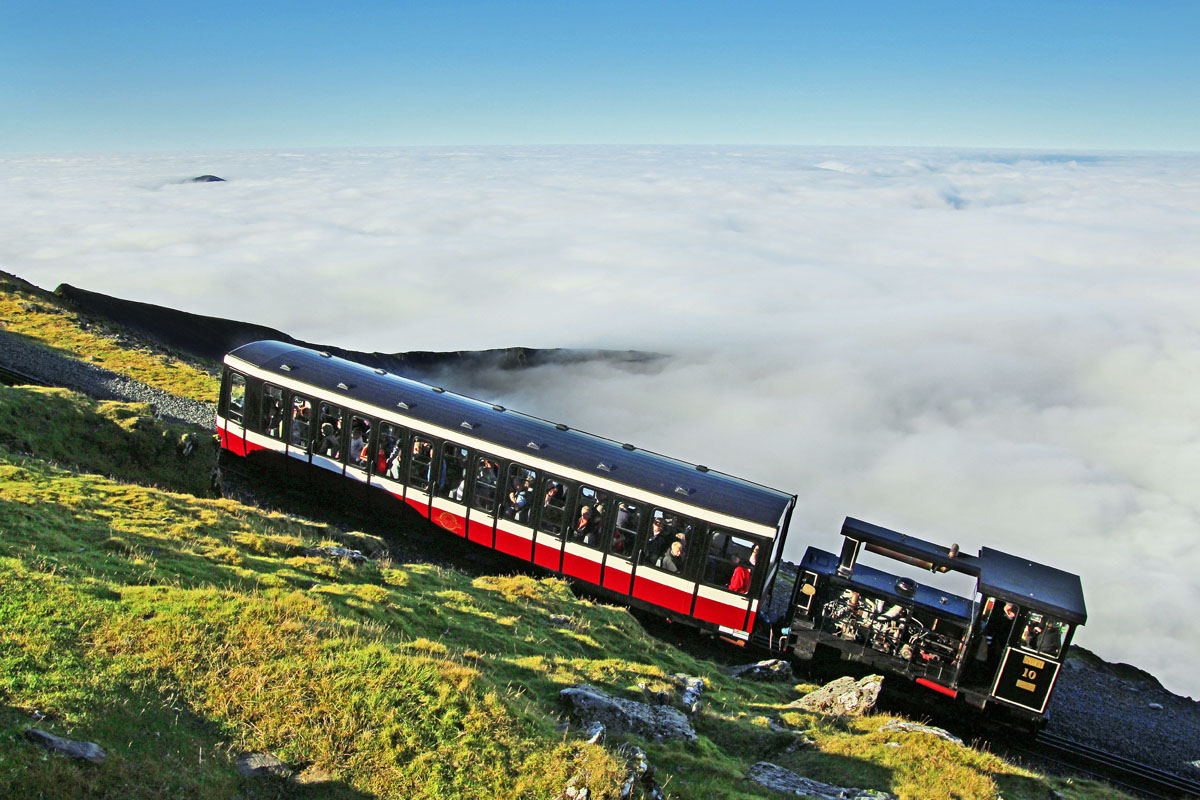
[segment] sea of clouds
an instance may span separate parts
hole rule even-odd
[[[1146,667],[1174,690],[1200,696],[1200,547],[1200,409],[1200,154],[1057,153],[873,149],[613,148],[463,148],[0,158],[0,267],[50,289],[63,282],[103,293],[273,326],[304,339],[370,351],[477,349],[510,346],[637,349],[669,356],[644,365],[602,362],[443,377],[452,388],[797,493],[789,556],[797,560],[809,542],[834,549],[846,514],[976,553],[984,544],[1081,574],[1091,619],[1076,640],[1110,658]],[[219,174],[227,183],[187,183],[204,172]]]

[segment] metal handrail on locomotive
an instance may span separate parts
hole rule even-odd
[[[299,479],[328,481],[338,493],[409,507],[446,531],[584,584],[597,593],[731,640],[803,659],[826,647],[849,659],[866,661],[975,706],[998,704],[1040,721],[1075,627],[1087,621],[1079,577],[989,549],[974,557],[847,517],[841,557],[810,547],[799,565],[782,559],[796,495],[597,436],[314,350],[278,341],[246,343],[225,356],[217,420],[221,448],[235,457],[280,465]],[[947,594],[857,562],[861,549],[936,571],[956,571],[978,579],[973,598]]]

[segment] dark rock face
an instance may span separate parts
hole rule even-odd
[[[225,179],[209,174],[207,174],[191,178],[189,182],[197,183],[218,182],[225,182]]]
[[[613,697],[591,685],[576,685],[560,691],[560,700],[570,708],[574,715],[588,724],[596,722],[603,724],[608,731],[615,734],[630,732],[656,740],[681,739],[693,742],[698,737],[685,714],[670,706],[653,706],[643,703]]]
[[[35,728],[26,728],[23,733],[26,739],[52,751],[61,753],[69,757],[96,763],[102,762],[106,756],[105,750],[95,743],[79,741],[57,736]]]

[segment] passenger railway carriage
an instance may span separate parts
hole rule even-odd
[[[321,469],[347,490],[357,487],[365,497],[394,497],[450,533],[592,586],[603,593],[744,644],[749,642],[803,660],[821,649],[875,666],[976,706],[999,705],[1031,721],[1042,721],[1074,630],[1087,621],[1080,579],[1071,574],[984,547],[977,557],[847,517],[840,556],[810,546],[798,566],[781,558],[796,496],[470,398],[315,351],[271,340],[244,345],[226,356],[217,420],[221,446],[237,456],[278,461],[302,472]],[[860,561],[866,553],[933,573],[956,572],[976,580],[971,597],[962,597]]]
[[[782,551],[795,496],[585,433],[318,352],[274,341],[262,341],[243,346],[226,356],[224,384],[217,422],[222,447],[239,456],[277,456],[301,462],[389,493],[451,533],[725,635],[745,640],[754,625],[760,595]]]

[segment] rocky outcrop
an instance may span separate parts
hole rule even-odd
[[[321,557],[333,559],[347,559],[355,563],[365,563],[371,560],[359,550],[333,546],[321,546],[316,548],[306,549],[303,554],[312,557]]]
[[[236,762],[236,768],[243,777],[252,778],[260,778],[273,777],[286,779],[292,776],[293,771],[288,765],[269,753],[251,753],[241,756]]]
[[[702,678],[689,676],[681,674],[677,674],[673,676],[682,693],[680,699],[680,703],[684,711],[690,717],[694,716],[702,707],[701,696],[706,685]]]
[[[72,758],[98,763],[102,762],[106,757],[106,751],[96,743],[74,740],[54,735],[36,728],[26,728],[23,733],[26,739],[54,752],[57,752]]]
[[[610,733],[617,734],[630,732],[655,740],[681,739],[688,741],[695,741],[697,736],[687,717],[677,709],[667,705],[656,706],[611,696],[591,685],[576,685],[560,691],[560,699],[585,726],[599,721]]]
[[[788,682],[793,680],[793,672],[790,662],[780,659],[769,659],[750,664],[735,666],[727,669],[726,672],[730,677],[771,682]]]
[[[928,726],[906,721],[893,719],[881,727],[881,731],[894,731],[903,732],[922,733],[936,736],[950,742],[960,745],[964,744],[962,740],[942,728],[932,726]]]
[[[622,784],[618,797],[622,800],[628,800],[632,795],[634,787],[640,784],[642,788],[643,797],[653,800],[662,800],[665,796],[663,790],[656,780],[654,767],[649,761],[644,751],[634,745],[626,743],[617,748],[617,754],[625,758],[629,770]]]
[[[879,675],[869,675],[857,681],[848,676],[837,679],[789,704],[788,707],[825,715],[840,716],[861,716],[875,705],[881,689],[883,677]]]
[[[803,777],[782,767],[766,762],[758,762],[752,766],[747,775],[748,779],[774,791],[799,796],[819,798],[821,800],[896,800],[896,796],[882,791],[838,787]]]

